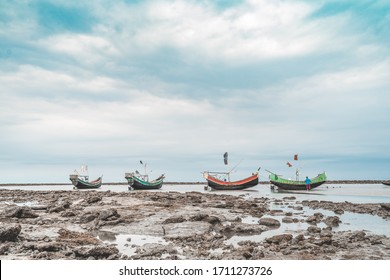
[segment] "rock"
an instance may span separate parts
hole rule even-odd
[[[36,248],[38,251],[55,252],[61,251],[63,248],[62,244],[57,242],[47,242],[49,243],[45,243],[39,244],[36,246]]]
[[[246,259],[251,259],[252,258],[252,254],[251,253],[246,251],[246,252],[243,253],[243,257]]]
[[[336,209],[335,208],[334,213],[340,215],[344,214],[344,210],[342,209]]]
[[[259,220],[259,224],[262,225],[264,225],[270,227],[280,227],[280,222],[278,220],[271,218],[262,218]]]
[[[365,240],[366,238],[366,233],[363,231],[357,231],[355,232],[351,235],[349,239],[354,242],[361,241]]]
[[[189,219],[189,221],[203,221],[207,219],[208,217],[209,219],[209,215],[201,213],[197,214],[193,216],[192,215]]]
[[[387,211],[390,211],[390,203],[385,204],[385,203],[381,204],[380,203],[381,208]]]
[[[94,259],[105,259],[113,255],[119,254],[119,250],[115,247],[111,246],[85,246],[83,247],[78,247],[74,249],[74,251],[76,255],[76,257],[79,257],[83,259],[93,258]]]
[[[292,234],[282,234],[280,235],[276,235],[272,237],[268,238],[265,240],[267,243],[271,243],[278,244],[289,242],[291,241],[293,237]]]
[[[60,214],[61,217],[73,217],[77,215],[77,212],[70,210],[68,210]]]
[[[102,197],[98,196],[91,196],[87,198],[86,201],[88,204],[91,204],[99,202],[102,200]]]
[[[98,213],[91,213],[87,212],[87,213],[82,214],[79,220],[81,224],[82,223],[88,223],[96,219],[99,215]]]
[[[90,234],[86,233],[76,232],[65,229],[60,229],[58,232],[59,236],[57,238],[57,242],[65,243],[68,245],[89,245],[91,244],[96,245],[101,244],[101,241],[95,237]]]
[[[220,218],[219,218],[215,216],[209,216],[205,221],[213,225],[221,223],[221,222]]]
[[[11,241],[17,241],[17,239],[21,231],[21,225],[19,224],[4,224],[0,226],[0,242]]]
[[[6,254],[9,250],[9,245],[7,244],[4,244],[0,245],[0,255],[2,255]]]
[[[50,207],[48,211],[50,213],[57,213],[65,211],[65,208],[62,206],[52,206],[54,207]]]
[[[334,234],[330,231],[332,230],[324,229],[323,229],[320,234],[320,237],[330,237],[330,239],[333,235]]]
[[[308,232],[311,233],[320,233],[321,231],[321,229],[319,227],[315,226],[309,226],[307,229]]]
[[[321,237],[318,239],[312,239],[311,242],[313,244],[318,245],[316,246],[330,245],[332,244],[332,239],[328,237]]]
[[[282,220],[283,223],[293,223],[294,221],[295,220],[291,217],[284,217]]]
[[[169,218],[162,222],[162,224],[178,223],[181,223],[186,221],[186,219],[182,216],[175,216],[177,217],[173,217]]]
[[[120,216],[117,211],[116,209],[108,209],[106,210],[102,210],[99,214],[99,220],[103,220],[104,221],[118,219]]]
[[[284,214],[283,210],[271,210],[267,213],[270,215],[275,216],[279,216],[284,215]]]
[[[35,218],[39,217],[39,215],[33,212],[31,208],[25,206],[19,207],[21,206],[11,206],[6,209],[4,213],[5,217],[14,218]]]
[[[297,198],[295,196],[291,196],[289,197],[285,197],[282,199],[287,200],[294,200]]]
[[[327,217],[324,221],[325,224],[332,227],[334,226],[338,226],[341,221],[340,221],[339,217],[335,216],[331,216],[333,217]]]
[[[311,216],[309,216],[306,220],[307,223],[312,224],[317,224],[318,222],[317,217],[313,215]]]
[[[305,238],[303,234],[299,234],[293,239],[293,243],[296,244],[300,242],[305,240]]]

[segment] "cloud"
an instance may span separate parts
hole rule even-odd
[[[244,158],[242,173],[261,163],[273,169],[285,164],[286,156],[298,153],[312,164],[312,170],[322,169],[321,163],[335,175],[343,162],[349,162],[359,156],[371,164],[378,158],[388,158],[389,118],[387,111],[390,66],[388,32],[388,4],[380,1],[357,3],[348,0],[340,4],[330,1],[226,1],[159,1],[80,2],[76,3],[41,1],[29,6],[4,3],[0,11],[0,135],[0,164],[5,162],[26,168],[27,164],[56,165],[62,169],[81,164],[95,165],[99,169],[109,168],[108,180],[119,180],[116,170],[123,171],[141,158],[147,160],[152,159],[170,170],[173,179],[194,180],[199,170],[218,168],[219,156],[228,150],[236,162]],[[330,162],[340,162],[336,171]]]

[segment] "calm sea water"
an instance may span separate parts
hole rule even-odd
[[[271,190],[270,185],[266,184],[260,184],[255,187],[246,190],[232,191],[224,191],[204,190],[205,184],[164,184],[160,190],[152,190],[159,192],[167,192],[171,191],[184,193],[193,191],[203,193],[242,195],[249,197],[254,197],[281,198],[288,196],[293,196],[300,200],[315,200],[324,201],[343,202],[347,201],[353,203],[390,203],[390,187],[382,184],[325,184],[308,192],[306,191],[292,191],[288,192],[284,191]],[[72,185],[55,185],[21,186],[0,186],[0,189],[42,190],[44,191],[55,190],[84,191],[86,190],[74,190]],[[96,191],[105,191],[110,190],[116,192],[129,192],[127,185],[104,185]]]

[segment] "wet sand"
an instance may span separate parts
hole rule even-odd
[[[366,229],[341,231],[337,229],[343,224],[343,212],[368,214],[384,220],[390,224],[390,203],[363,203],[335,202],[311,200],[298,201],[292,194],[281,198],[269,198],[194,192],[160,192],[64,191],[0,190],[0,259],[143,259],[147,260],[174,259],[233,259],[237,260],[254,259],[303,259],[390,259],[390,240],[387,236],[370,233]]]

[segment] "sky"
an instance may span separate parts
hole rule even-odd
[[[303,176],[313,177],[326,170],[329,179],[390,179],[390,2],[385,0],[372,1],[366,0],[246,0],[236,1],[220,0],[86,1],[44,0],[18,1],[6,0],[0,2],[0,183],[69,182],[69,174],[87,164],[90,178],[102,175],[105,182],[125,182],[124,173],[143,169],[139,161],[147,162],[147,169],[151,177],[165,173],[168,181],[203,181],[202,171],[232,171],[232,178],[240,179],[248,176],[260,167],[260,180],[268,180],[267,170],[289,177],[294,176],[297,167]],[[224,152],[229,152],[229,165],[222,164]],[[299,161],[293,161],[294,153],[299,155]],[[294,165],[290,168],[286,165],[287,160]]]

